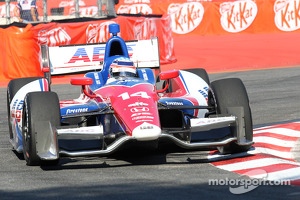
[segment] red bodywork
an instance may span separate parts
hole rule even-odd
[[[131,84],[127,85],[108,85],[101,88],[94,92],[96,95],[100,95],[104,101],[108,102],[111,106],[115,113],[116,118],[123,127],[126,132],[126,134],[131,136],[133,131],[136,127],[140,126],[142,127],[145,122],[148,124],[154,125],[160,128],[160,124],[157,105],[158,96],[153,85],[149,83],[143,83]],[[125,82],[130,81],[132,80],[125,80]],[[146,129],[148,127],[143,127]]]

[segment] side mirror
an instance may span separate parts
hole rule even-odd
[[[70,82],[72,85],[80,85],[82,86],[91,85],[93,84],[93,80],[92,78],[84,77],[82,78],[72,78]]]
[[[93,79],[91,78],[85,77],[81,77],[83,78],[72,78],[70,82],[73,85],[80,85],[82,88],[82,92],[87,96],[91,98],[95,98],[98,96],[93,93],[90,93],[88,87],[85,86],[92,85],[93,83]]]
[[[169,71],[161,72],[159,75],[159,79],[162,80],[166,81],[165,82],[165,84],[164,88],[161,89],[156,91],[158,93],[162,93],[166,91],[167,91],[168,88],[170,83],[170,79],[175,78],[179,76],[179,70],[171,70]]]
[[[179,75],[179,70],[171,70],[169,71],[161,72],[159,75],[159,79],[162,80],[166,80],[178,77]]]

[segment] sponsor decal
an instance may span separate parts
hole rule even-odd
[[[79,108],[75,109],[67,109],[66,114],[74,114],[78,113],[87,112],[88,110],[88,108]]]
[[[45,44],[49,46],[55,46],[66,45],[70,44],[71,40],[71,38],[65,30],[60,27],[55,28],[50,30],[44,30],[44,29],[38,32],[38,42],[41,44]]]
[[[150,110],[148,107],[134,107],[129,110],[133,113],[142,112],[146,112]]]
[[[207,101],[208,99],[208,92],[209,88],[207,87],[202,88],[204,89],[199,90],[199,92]]]
[[[141,113],[135,113],[130,116],[132,117],[144,115],[151,115],[151,113],[149,112],[143,112]]]
[[[118,10],[116,11],[118,15],[119,14],[142,14],[146,15],[151,14],[153,13],[152,9],[149,4],[151,3],[150,0],[124,0],[124,4],[120,5],[119,6]]]
[[[148,106],[148,104],[143,102],[136,102],[132,104],[127,105],[129,106],[127,107],[140,106]]]
[[[99,74],[97,73],[95,73],[93,74],[96,81],[96,84],[101,84],[100,77],[99,79]]]
[[[86,7],[79,7],[79,12],[80,16],[95,16],[98,12],[98,7],[96,6],[90,6]],[[74,15],[72,14],[76,13],[76,11],[75,7],[71,7],[69,10],[69,15]]]
[[[136,122],[137,123],[143,121],[153,121],[154,118],[149,111],[151,110],[147,107],[133,107],[129,110],[133,113],[131,116],[132,120]]]
[[[165,103],[168,105],[184,105],[183,102],[174,102],[176,101],[172,102],[166,101]]]
[[[69,0],[67,1],[62,1],[59,3],[59,7],[65,7],[72,6],[70,7],[75,6],[74,1],[73,0]],[[78,0],[79,6],[85,6],[86,5],[84,1],[83,0],[79,0],[79,2]]]
[[[15,110],[11,111],[11,117],[16,119],[18,121],[16,122],[20,122],[22,118],[22,111],[20,110]]]
[[[20,122],[22,118],[22,112],[24,101],[25,100],[20,100],[20,101],[17,99],[16,99],[13,104],[11,111],[11,117],[16,119],[18,123],[19,122]]]
[[[202,124],[200,125],[206,124],[210,124],[214,123],[225,122],[231,120],[235,119],[233,118],[235,117],[220,117],[216,118],[207,118],[199,119],[199,121],[195,124],[197,125]]]
[[[149,80],[147,73],[145,69],[141,69],[143,78],[145,80]]]
[[[92,133],[101,133],[101,128],[100,126],[98,127],[87,127],[73,128],[65,129],[61,129],[57,132],[62,133],[68,133],[70,134],[75,133],[73,134],[78,133],[83,133],[81,134],[87,133],[85,134]]]
[[[24,100],[21,100],[17,99],[13,102],[12,109],[13,110],[22,110],[23,108]]]
[[[85,2],[83,0],[79,0],[78,2],[79,6],[79,12],[80,16],[95,15],[96,15],[98,11],[98,7],[96,6],[87,6]],[[68,15],[73,15],[76,11],[75,6],[76,6],[74,1],[72,0],[68,0],[70,1],[61,1],[58,6],[59,7],[63,7],[66,9],[68,9],[69,6]]]
[[[167,11],[171,18],[171,22],[172,30],[174,33],[181,34],[185,34],[191,32],[197,27],[198,27],[201,22],[203,18],[204,12],[204,8],[202,4],[198,2],[187,2],[189,3],[177,4],[179,3],[174,3],[170,4]]]
[[[154,129],[153,125],[142,125],[138,127],[142,130],[149,129]]]
[[[154,19],[149,18],[148,20],[144,20],[136,21],[133,28],[136,40],[146,40],[154,36],[157,36],[159,31],[157,29],[157,21]]]
[[[148,121],[152,121],[154,117],[150,116],[140,116],[138,117],[133,117],[132,120],[135,121],[139,120]]]
[[[102,61],[104,60],[105,46],[96,46],[92,47],[92,51],[90,54],[90,50],[91,48],[87,46],[83,47],[80,47],[75,50],[75,52],[67,62],[63,64],[72,64],[78,62],[82,62],[86,63]],[[132,52],[128,55],[132,55],[133,49],[135,45],[136,44],[127,44],[127,48],[128,52]]]
[[[89,24],[86,30],[86,43],[103,43],[107,41],[111,36],[109,32],[109,28],[108,28],[110,24],[115,24],[115,22],[113,21],[109,21],[99,24]]]
[[[300,7],[300,0],[276,0],[275,4],[274,5],[275,19],[275,24],[277,28],[283,31],[292,31],[296,30],[300,28],[300,11],[299,13]]]
[[[258,10],[257,6],[255,2],[251,0],[237,0],[239,1],[221,3],[219,11],[220,11],[221,17],[221,25],[225,31],[235,33],[240,32],[248,28],[253,22],[257,14]]]

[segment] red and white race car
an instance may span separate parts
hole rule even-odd
[[[233,78],[223,79],[210,82],[208,75],[203,68],[196,69],[163,71],[155,75],[153,69],[141,66],[136,60],[133,62],[126,43],[118,34],[120,28],[118,24],[110,24],[109,29],[112,36],[105,45],[103,56],[102,69],[86,73],[83,78],[71,78],[71,84],[82,87],[82,92],[78,99],[72,100],[59,100],[58,94],[50,90],[51,78],[48,72],[45,77],[36,77],[11,80],[7,89],[7,105],[9,122],[10,138],[11,143],[16,151],[24,154],[27,165],[57,164],[61,156],[85,156],[96,155],[105,156],[118,150],[132,140],[138,143],[154,142],[160,145],[161,140],[168,140],[183,148],[188,149],[217,148],[222,154],[247,151],[253,145],[253,134],[252,119],[247,92],[243,83],[239,78]],[[53,66],[50,59],[50,67],[53,72]]]

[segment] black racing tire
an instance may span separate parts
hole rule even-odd
[[[202,68],[190,68],[192,69],[188,69],[184,70],[192,73],[193,73],[197,75],[205,81],[208,85],[210,84],[210,80],[206,70]]]
[[[251,109],[249,104],[249,100],[247,92],[245,87],[242,81],[238,78],[226,78],[228,79],[223,79],[211,82],[211,88],[215,101],[216,110],[217,114],[227,114],[227,107],[241,106],[244,108],[245,122],[245,132],[246,140],[253,141],[253,129]],[[222,147],[218,147],[218,150],[223,154],[235,153],[248,151],[251,147],[251,145],[239,145],[234,142],[226,145]]]
[[[25,160],[27,165],[31,166],[40,165],[54,165],[59,162],[58,158],[57,160],[42,161],[37,154],[36,145],[36,134],[40,134],[35,131],[35,123],[39,121],[50,121],[51,125],[55,127],[60,126],[60,109],[59,100],[57,94],[53,92],[31,92],[26,95],[24,102],[23,111],[22,133],[23,137],[23,151]]]
[[[39,79],[43,77],[29,77],[27,78],[22,78],[16,79],[9,81],[7,88],[7,109],[8,119],[9,133],[10,139],[13,139],[12,126],[11,122],[10,121],[10,105],[12,100],[15,95],[19,90],[21,88],[25,85],[31,82]]]

